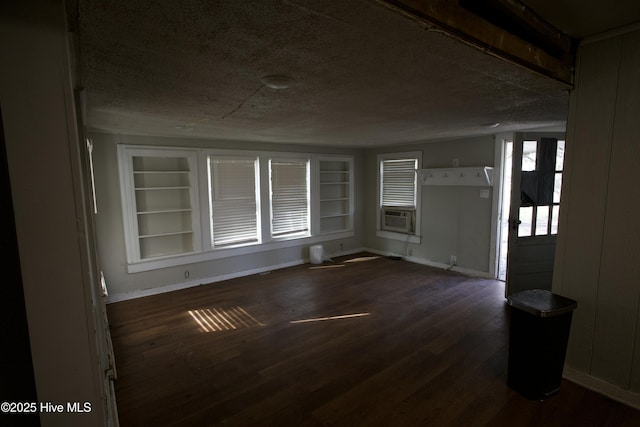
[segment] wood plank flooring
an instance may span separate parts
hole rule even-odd
[[[640,426],[640,412],[564,380],[559,394],[543,402],[527,400],[506,386],[508,339],[508,315],[502,282],[475,278],[369,254],[358,254],[318,266],[304,265],[257,275],[109,305],[108,309],[118,371],[116,393],[121,426],[424,426],[479,425],[508,426],[569,425]]]

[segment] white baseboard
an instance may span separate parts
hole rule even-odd
[[[305,258],[285,263],[221,275],[201,278],[185,282],[176,283],[154,288],[110,295],[106,296],[106,303],[112,303],[164,293],[236,278],[294,266],[308,263],[310,260]],[[491,278],[489,273],[455,266],[451,269],[449,265],[438,263],[415,257],[402,257],[407,261],[438,268],[457,272],[474,277]],[[369,252],[384,256],[399,256],[398,254],[369,248],[358,248],[349,250],[333,253],[328,256],[332,257],[336,257],[354,254],[360,252]]]
[[[306,259],[301,259],[295,261],[264,267],[221,275],[197,279],[195,280],[162,286],[161,287],[111,295],[107,297],[106,302],[111,303],[138,298],[184,289],[211,283],[262,273],[269,271],[300,265],[309,261]]]
[[[451,267],[450,265],[442,263],[433,262],[425,259],[414,257],[403,257],[408,261],[437,268],[443,269],[456,272],[470,276],[491,279],[496,279],[487,272],[455,266]]]
[[[407,261],[432,267],[456,272],[470,276],[491,279],[496,279],[490,273],[456,266],[450,266],[449,264],[439,263],[421,258],[410,256],[406,256],[395,253],[368,248],[364,248],[363,250],[385,256],[397,256],[402,258]]]
[[[107,304],[159,294],[193,287],[256,274],[304,264],[309,262],[309,258],[305,258],[284,263],[221,275],[202,278],[189,281],[172,284],[150,289],[138,290],[131,292],[108,295],[105,300]],[[366,251],[363,247],[351,250],[338,252],[330,255],[332,257],[336,257]]]
[[[606,396],[614,400],[640,410],[640,394],[627,390],[587,374],[583,372],[567,366],[564,367],[563,377],[566,379],[598,393]]]

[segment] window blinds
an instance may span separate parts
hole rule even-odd
[[[294,234],[309,234],[309,198],[308,159],[296,159],[276,160],[272,159],[270,163],[271,179],[271,228],[273,237],[281,237]]]
[[[259,238],[257,194],[256,190],[257,170],[257,158],[209,157],[211,178],[210,183],[210,193],[211,201],[213,246],[218,247],[244,243],[257,242]]]
[[[381,162],[382,184],[382,189],[381,206],[396,206],[415,207],[416,203],[416,179],[417,159],[402,159],[384,160]]]

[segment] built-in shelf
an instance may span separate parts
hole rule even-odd
[[[168,209],[164,210],[146,211],[141,211],[137,212],[137,215],[149,215],[163,213],[167,213],[186,212],[190,212],[193,210],[188,208],[186,209]]]
[[[193,230],[182,230],[184,231],[169,232],[153,234],[145,235],[140,235],[139,237],[140,239],[149,238],[161,237],[178,235],[185,234],[191,234]]]
[[[321,216],[321,219],[332,218],[345,217],[350,215],[347,213],[343,214],[336,214],[324,216]]]
[[[437,168],[425,169],[418,169],[418,175],[422,185],[441,186],[493,186],[493,167],[482,166],[480,167]]]
[[[175,186],[173,187],[139,187],[134,189],[137,191],[144,191],[163,190],[187,190],[191,188],[188,186]]]
[[[196,249],[196,232],[193,227],[198,225],[193,219],[194,198],[195,190],[195,153],[189,150],[171,150],[136,148],[120,146],[120,152],[124,185],[123,189],[127,229],[132,232],[127,238],[129,262],[137,262],[171,255],[193,253]]]
[[[353,184],[352,171],[352,158],[342,157],[334,157],[319,160],[320,194],[319,200],[320,214],[320,233],[330,233],[348,230],[352,228],[352,219],[351,215],[353,202],[352,197],[352,188]]]
[[[190,172],[188,171],[181,171],[179,170],[175,171],[159,170],[135,170],[137,171],[133,171],[134,175],[141,174],[162,174],[164,175],[169,174],[187,174]]]

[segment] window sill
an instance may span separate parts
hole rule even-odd
[[[376,230],[376,236],[382,238],[401,241],[410,243],[419,244],[421,243],[421,237],[416,235],[407,234],[389,231],[383,230]]]
[[[248,255],[261,252],[291,247],[311,245],[322,242],[353,237],[354,231],[345,231],[343,232],[319,235],[310,237],[276,241],[260,244],[253,244],[241,247],[218,249],[214,249],[204,252],[179,256],[152,259],[128,264],[127,269],[127,273],[135,273],[171,267],[226,258],[236,256]]]

